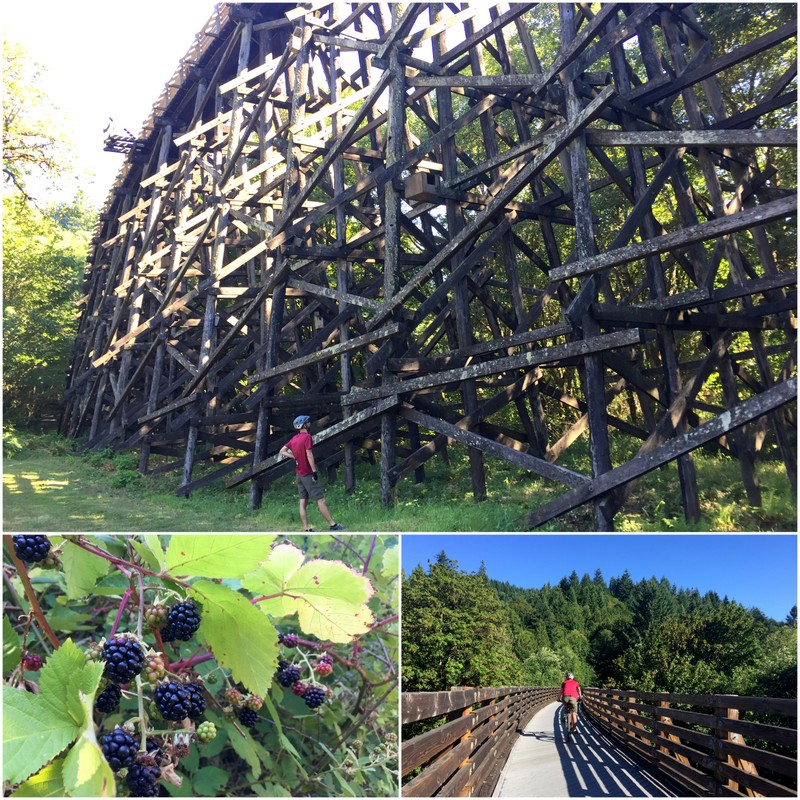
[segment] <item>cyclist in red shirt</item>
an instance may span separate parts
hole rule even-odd
[[[299,511],[302,523],[305,531],[312,531],[308,524],[307,509],[308,499],[316,500],[320,512],[327,522],[331,531],[344,530],[343,526],[334,521],[327,507],[322,487],[319,482],[312,448],[313,444],[312,438],[308,430],[310,423],[310,416],[302,415],[295,418],[293,424],[298,433],[289,440],[280,451],[281,455],[295,460],[296,478],[299,495]]]
[[[561,689],[561,694],[559,700],[563,703],[565,707],[564,711],[570,715],[570,729],[573,734],[577,729],[577,712],[578,702],[582,695],[581,687],[578,681],[574,679],[574,675],[571,672],[566,674],[566,679],[562,682]]]

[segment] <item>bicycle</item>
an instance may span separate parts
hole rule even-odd
[[[570,714],[571,710],[569,705],[563,702],[562,711],[562,723],[564,730],[564,734],[566,743],[570,742],[573,735],[577,734],[577,723],[573,727],[570,723]]]

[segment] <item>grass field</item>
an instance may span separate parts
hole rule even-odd
[[[265,493],[261,510],[249,509],[247,484],[229,491],[221,483],[195,492],[189,499],[175,496],[180,475],[142,476],[136,472],[137,454],[73,453],[71,443],[56,436],[16,436],[3,462],[4,531],[254,531],[295,531],[300,528],[293,475],[281,477]],[[470,493],[466,450],[450,447],[450,466],[437,457],[427,464],[425,484],[414,484],[412,476],[399,483],[395,507],[383,510],[379,501],[379,468],[364,462],[357,466],[357,490],[345,495],[342,482],[330,484],[323,478],[328,505],[335,519],[352,531],[390,532],[449,531],[523,531],[526,513],[558,496],[564,488],[531,476],[495,459],[486,459],[490,495],[485,502],[474,503]],[[797,531],[797,502],[779,462],[763,462],[758,466],[764,499],[761,508],[748,507],[735,461],[699,453],[695,454],[703,515],[701,522],[688,526],[681,512],[676,469],[672,464],[650,473],[639,482],[626,507],[614,520],[619,531]],[[591,509],[584,507],[564,515],[539,530],[558,531],[591,531]],[[586,472],[583,453],[573,446],[568,466]],[[317,531],[326,527],[313,502],[308,514]]]

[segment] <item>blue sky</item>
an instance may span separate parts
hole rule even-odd
[[[606,581],[619,576],[627,569],[634,580],[665,577],[679,588],[697,588],[700,592],[715,591],[748,607],[756,606],[769,616],[782,621],[797,601],[797,538],[792,535],[729,535],[725,534],[697,535],[624,534],[562,535],[555,534],[485,535],[403,534],[402,539],[402,563],[407,574],[419,563],[425,568],[442,549],[466,572],[477,572],[483,559],[490,577],[525,588],[538,588],[547,583],[554,584],[575,570],[579,576],[600,569]]]

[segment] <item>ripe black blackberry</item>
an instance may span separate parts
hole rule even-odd
[[[277,679],[280,684],[285,687],[291,687],[294,683],[298,681],[301,675],[301,669],[295,666],[289,666],[284,670],[277,672]]]
[[[123,637],[117,637],[106,642],[103,646],[103,660],[105,661],[104,676],[117,683],[127,683],[142,671],[144,665],[145,657],[142,647],[134,640]]]
[[[316,687],[308,687],[303,696],[305,702],[308,707],[313,709],[322,705],[326,698],[326,690]]]
[[[134,763],[129,769],[126,778],[126,782],[131,791],[131,796],[142,797],[155,797],[159,796],[157,782],[161,775],[161,768],[155,765]]]
[[[148,755],[152,756],[156,764],[159,765],[163,763],[163,757],[164,755],[161,743],[154,737],[147,737],[146,742],[146,750]]]
[[[18,558],[27,564],[34,563],[41,561],[47,556],[50,550],[51,544],[47,536],[41,535],[14,535],[12,539],[15,552]]]
[[[118,709],[121,699],[121,689],[116,683],[109,683],[107,687],[95,698],[95,710],[104,713],[112,713]]]
[[[254,726],[259,719],[259,715],[257,712],[243,706],[238,712],[239,721],[245,726],[249,728]]]
[[[188,641],[192,637],[199,627],[201,619],[198,607],[193,601],[189,601],[177,603],[171,607],[167,615],[166,624],[161,631],[161,637],[164,642],[179,640]]]
[[[192,705],[190,693],[185,685],[175,682],[170,682],[156,687],[154,697],[156,706],[159,712],[165,720],[180,721],[189,716]]]
[[[190,719],[195,720],[201,718],[206,708],[206,703],[203,694],[203,686],[195,681],[184,686],[189,693],[190,697],[190,710],[188,714]]]
[[[295,634],[282,634],[279,636],[279,640],[284,646],[292,648],[297,646],[299,642],[299,637]]]
[[[100,737],[99,742],[102,752],[112,771],[116,772],[132,763],[137,752],[137,745],[132,736],[120,728],[116,728],[109,733]]]

